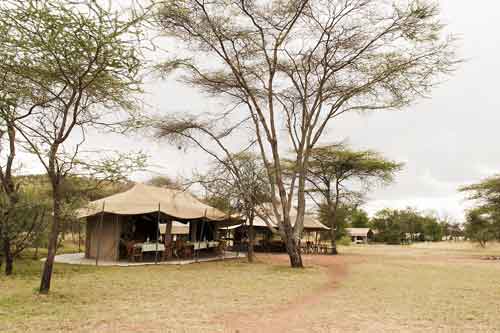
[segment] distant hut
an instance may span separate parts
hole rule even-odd
[[[346,228],[346,233],[350,236],[353,243],[365,243],[365,244],[372,240],[374,235],[373,231],[369,228]]]

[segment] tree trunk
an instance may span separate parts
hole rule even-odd
[[[292,228],[290,227],[286,227],[285,225],[285,243],[287,252],[289,256],[291,268],[304,268],[301,256],[299,242],[295,239]]]
[[[253,225],[253,216],[251,216],[249,220],[248,237],[248,250],[247,254],[248,258],[248,262],[250,263],[254,262],[254,249],[255,235],[255,231]]]
[[[287,252],[289,256],[290,260],[290,264],[292,268],[303,268],[303,264],[298,243],[293,238],[289,238],[286,244]]]
[[[61,210],[60,203],[61,199],[59,191],[60,191],[58,183],[56,186],[53,186],[53,219],[50,233],[49,237],[48,248],[48,254],[45,262],[43,271],[41,279],[40,289],[40,293],[44,294],[48,293],[50,289],[54,260],[56,253],[58,244],[59,226],[61,214]]]
[[[13,256],[10,247],[10,240],[6,239],[4,239],[4,247],[5,265],[6,263],[5,270],[5,275],[11,275],[13,272]]]
[[[339,194],[340,196],[340,184],[337,177],[335,185],[335,200],[333,203],[328,197],[328,207],[331,214],[331,244],[332,246],[331,255],[338,255],[338,253],[336,243],[336,224],[337,210],[339,205],[340,199]]]
[[[331,245],[332,249],[330,254],[333,255],[337,255],[338,253],[336,243],[336,232],[335,227],[332,223],[331,232]]]
[[[81,252],[81,224],[79,220],[78,223],[78,252]]]

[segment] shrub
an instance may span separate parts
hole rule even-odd
[[[351,237],[347,236],[343,236],[340,240],[337,241],[338,244],[343,246],[347,246],[351,245],[352,241],[351,242]]]

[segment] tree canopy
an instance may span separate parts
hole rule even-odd
[[[306,175],[306,190],[312,200],[319,205],[323,204],[331,211],[328,215],[332,220],[327,224],[331,226],[332,252],[336,255],[336,245],[335,241],[339,237],[335,234],[340,230],[336,224],[336,218],[338,207],[356,206],[360,203],[368,190],[376,184],[387,184],[392,181],[395,173],[402,168],[401,164],[386,159],[376,152],[369,150],[354,150],[344,143],[339,143],[334,145],[320,146],[312,149]]]
[[[161,1],[157,16],[158,25],[176,42],[177,50],[160,68],[165,74],[175,70],[182,70],[181,80],[213,96],[227,98],[228,109],[219,111],[218,116],[234,116],[240,121],[247,120],[252,126],[256,144],[266,167],[271,192],[278,195],[273,201],[273,210],[293,267],[303,266],[297,244],[302,231],[306,202],[305,196],[306,172],[311,154],[331,121],[346,112],[403,108],[415,100],[427,94],[443,75],[453,72],[457,61],[454,51],[454,39],[444,35],[436,2],[417,0],[387,2],[382,0],[299,0],[265,1],[216,0],[210,1],[184,0]],[[283,151],[290,150],[296,174],[291,177],[289,186],[284,182]],[[298,213],[294,225],[289,215],[295,201]],[[208,65],[206,58],[213,60]]]

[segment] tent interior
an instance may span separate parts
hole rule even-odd
[[[205,204],[186,191],[154,187],[141,184],[137,184],[129,190],[92,202],[86,207],[79,210],[79,216],[87,220],[86,237],[86,258],[94,258],[114,261],[125,259],[140,261],[154,257],[154,261],[173,258],[188,258],[208,253],[221,252],[225,246],[225,242],[221,241],[218,232],[218,228],[242,223],[239,216],[231,216]]]
[[[214,222],[206,221],[199,219],[187,221],[175,221],[163,214],[151,213],[136,215],[125,215],[105,214],[101,217],[97,216],[87,217],[87,235],[86,258],[95,258],[99,252],[99,259],[110,260],[124,260],[131,259],[132,247],[143,244],[154,244],[150,251],[144,251],[140,260],[155,260],[155,252],[163,252],[169,237],[173,248],[192,247],[191,254],[185,253],[187,256],[211,254],[220,249],[217,230]],[[175,224],[171,228],[170,233],[166,231],[168,223]],[[160,248],[154,248],[158,243]],[[164,258],[163,253],[159,255]]]

